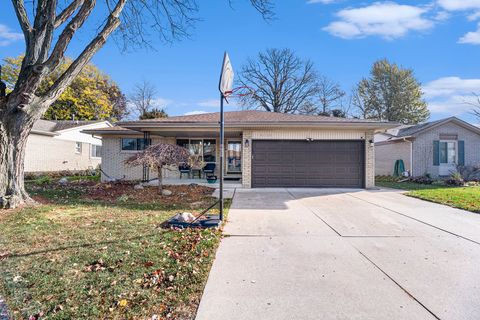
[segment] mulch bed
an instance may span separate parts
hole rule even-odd
[[[130,183],[101,183],[89,188],[84,198],[86,199],[95,200],[106,202],[117,202],[122,201],[127,202],[130,200],[136,203],[143,203],[160,202],[164,204],[192,203],[205,201],[205,199],[210,197],[215,189],[213,188],[194,184],[190,185],[165,185],[162,189],[171,191],[172,195],[166,196],[160,194],[157,187],[145,187],[142,189],[134,189],[134,184]]]

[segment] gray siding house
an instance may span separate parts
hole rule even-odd
[[[434,177],[448,176],[456,170],[456,165],[464,165],[469,166],[480,165],[480,128],[474,126],[455,117],[448,118],[413,126],[404,126],[377,134],[375,142],[376,175],[393,175],[395,161],[402,158],[406,168],[414,177],[428,174]]]

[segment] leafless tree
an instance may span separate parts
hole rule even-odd
[[[256,59],[248,59],[247,63],[242,67],[237,83],[240,88],[240,101],[245,107],[250,108],[262,109],[270,112],[291,113],[297,113],[304,108],[311,104],[318,91],[316,80],[317,76],[314,70],[312,62],[297,57],[293,51],[289,49],[269,49],[264,52],[259,53]]]
[[[328,115],[334,110],[342,110],[342,103],[341,99],[345,96],[345,92],[341,88],[339,84],[333,81],[327,77],[323,75],[319,77],[318,84],[318,94],[317,94],[320,105],[320,110],[321,110],[319,114]]]
[[[23,166],[27,139],[33,125],[62,93],[117,29],[116,37],[125,49],[141,45],[149,45],[150,34],[160,35],[163,41],[171,41],[188,35],[196,20],[197,8],[197,0],[106,0],[99,4],[94,0],[39,0],[35,1],[11,0],[14,10],[25,40],[25,54],[18,79],[12,92],[0,95],[0,207],[11,208],[26,203],[33,203],[24,188],[24,173]],[[57,71],[75,35],[80,29],[84,29],[83,37],[88,36],[88,31],[92,31],[91,39],[69,67],[58,78],[54,83],[40,94],[38,90],[40,83],[51,73]],[[272,13],[272,0],[248,0],[267,19]],[[87,18],[91,17],[95,8],[94,21],[101,21],[100,25],[90,25],[82,28]]]
[[[159,186],[159,193],[162,193],[162,182],[163,178],[162,171],[165,166],[179,165],[181,163],[185,163],[189,161],[190,154],[187,149],[177,145],[162,143],[153,145],[142,151],[129,157],[125,162],[126,165],[131,166],[139,166],[144,165],[156,171],[158,175]]]
[[[133,92],[129,100],[130,103],[138,114],[140,119],[144,115],[151,111],[154,106],[154,102],[157,91],[155,86],[149,81],[143,80],[142,82],[135,85]]]
[[[472,106],[473,108],[471,111],[471,112],[480,122],[480,95],[476,93],[472,93],[472,94],[475,98],[475,101],[464,100],[464,103]]]
[[[346,117],[346,112],[345,112],[342,99],[344,98],[345,92],[341,89],[340,85],[324,75],[320,75],[317,80],[316,87],[317,91],[313,100],[302,107],[299,113],[304,114],[320,115],[325,116]]]

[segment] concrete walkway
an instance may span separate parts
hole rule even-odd
[[[197,320],[236,319],[480,319],[480,215],[407,197],[395,191],[336,190],[332,189],[245,189],[237,190],[225,229],[227,236],[220,245],[197,315]]]

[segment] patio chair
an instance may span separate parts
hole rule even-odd
[[[191,167],[186,164],[182,164],[178,167],[180,174],[180,179],[181,179],[183,174],[187,174],[187,178],[190,178],[191,172]]]
[[[214,175],[215,171],[216,165],[215,163],[207,163],[203,168],[203,172],[205,177],[207,177],[213,175]]]

